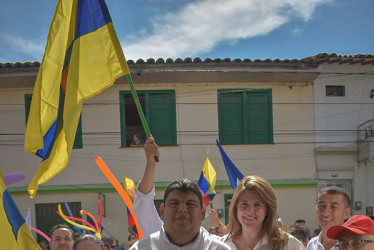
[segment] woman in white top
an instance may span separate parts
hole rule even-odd
[[[254,175],[244,177],[237,187],[232,198],[229,210],[228,234],[224,237],[224,241],[234,250],[264,249],[275,250],[298,249],[306,249],[301,242],[283,230],[278,228],[276,224],[277,212],[277,199],[273,189],[266,180],[259,176]]]

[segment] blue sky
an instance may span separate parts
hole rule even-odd
[[[324,52],[344,55],[363,54],[374,54],[374,14],[374,1],[370,0],[106,0],[117,33],[127,59],[172,58],[200,57],[202,59],[208,58],[275,59],[298,59]],[[57,0],[7,0],[2,2],[0,10],[0,62],[16,62],[41,61],[43,55],[50,24],[54,14]]]

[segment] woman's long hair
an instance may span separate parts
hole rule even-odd
[[[229,210],[228,235],[227,240],[231,239],[242,234],[242,226],[239,221],[237,215],[237,203],[239,198],[244,191],[248,190],[252,190],[257,192],[264,201],[267,207],[267,214],[264,219],[261,231],[259,237],[262,238],[265,234],[270,245],[270,249],[275,250],[282,249],[286,245],[288,240],[288,236],[285,231],[278,228],[276,224],[277,214],[277,199],[274,191],[270,184],[263,178],[256,175],[248,176],[243,178],[236,188],[232,198]]]

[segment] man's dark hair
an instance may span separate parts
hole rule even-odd
[[[60,228],[64,228],[68,229],[71,233],[72,239],[74,238],[74,232],[68,225],[64,224],[58,224],[54,226],[53,226],[51,230],[50,231],[50,238],[52,239],[53,234],[55,231],[56,230]]]
[[[306,228],[294,227],[292,229],[291,227],[290,234],[292,235],[296,238],[300,240],[302,242],[308,242],[309,232],[310,231]]]
[[[183,192],[187,192],[190,191],[194,193],[198,196],[200,203],[201,207],[203,206],[202,199],[202,195],[199,186],[191,180],[184,178],[182,179],[176,180],[171,183],[166,189],[164,195],[164,202],[166,202],[167,198],[171,192],[175,190]]]
[[[307,222],[303,219],[298,219],[294,222],[297,223],[305,223]]]
[[[343,199],[347,208],[349,208],[351,203],[351,201],[350,197],[346,191],[339,187],[335,186],[329,186],[322,188],[319,192],[317,198],[317,203],[318,201],[318,197],[325,194],[339,194],[343,195]]]
[[[73,250],[76,250],[77,247],[80,242],[85,241],[92,241],[102,250],[103,250],[104,246],[104,242],[95,236],[90,234],[85,234],[76,239],[73,245]]]

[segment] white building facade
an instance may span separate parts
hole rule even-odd
[[[337,185],[346,189],[352,197],[352,214],[365,214],[373,217],[374,195],[374,167],[372,145],[372,129],[374,114],[374,55],[339,56],[335,55],[320,54],[311,59],[320,64],[322,71],[314,83],[315,123],[315,152],[318,183],[318,189],[327,185]]]
[[[291,224],[297,219],[305,219],[311,231],[318,227],[315,220],[315,200],[318,187],[336,183],[350,188],[354,201],[361,201],[362,208],[358,214],[374,203],[369,193],[374,190],[369,178],[364,185],[360,180],[373,177],[371,162],[358,160],[357,139],[356,130],[359,124],[371,119],[373,111],[370,97],[363,94],[372,89],[373,81],[363,73],[373,71],[373,64],[345,64],[322,62],[321,56],[299,60],[224,60],[176,59],[129,62],[132,77],[151,131],[160,147],[161,156],[156,171],[155,181],[157,206],[162,201],[165,188],[172,180],[183,177],[198,180],[207,153],[217,172],[216,196],[211,205],[223,214],[222,221],[227,221],[227,210],[233,193],[215,140],[219,139],[227,154],[244,175],[260,175],[272,183],[278,198],[278,213],[287,224]],[[62,220],[55,213],[57,204],[69,203],[76,217],[82,208],[97,216],[97,199],[105,200],[105,216],[102,224],[111,234],[123,242],[127,236],[127,218],[126,207],[118,194],[96,165],[94,159],[98,154],[122,184],[124,175],[138,182],[146,165],[142,147],[130,147],[131,137],[137,133],[144,134],[133,104],[128,85],[125,77],[118,79],[113,86],[84,103],[75,143],[68,166],[52,180],[40,186],[35,199],[30,199],[26,190],[40,163],[40,158],[23,151],[24,132],[32,92],[39,64],[34,63],[0,64],[0,163],[3,173],[20,172],[26,176],[24,181],[14,184],[8,188],[23,214],[30,208],[33,226],[47,233],[50,226]],[[324,92],[327,85],[343,85],[350,99],[329,98]],[[336,142],[335,130],[355,131],[345,134]],[[212,225],[208,219],[202,224],[207,227]],[[365,99],[359,103],[360,92]],[[338,76],[328,77],[333,72]],[[340,104],[353,102],[347,106]]]

